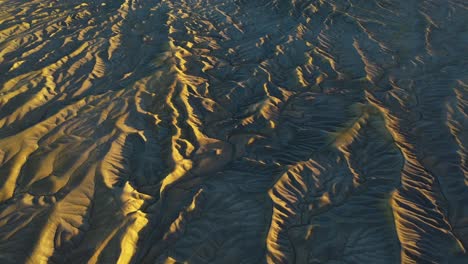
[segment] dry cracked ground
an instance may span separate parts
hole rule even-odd
[[[468,1],[462,0],[84,0],[0,0],[0,264],[32,263],[152,263],[275,264],[446,263],[468,263]]]

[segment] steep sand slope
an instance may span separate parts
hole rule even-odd
[[[0,263],[234,263],[254,264],[263,263],[468,263],[468,120],[468,2],[464,0],[86,0],[0,0]]]

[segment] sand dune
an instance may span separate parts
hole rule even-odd
[[[468,131],[468,3],[463,0],[207,0],[52,0],[38,1],[0,0],[0,263],[221,263],[268,264],[298,263],[468,263]]]

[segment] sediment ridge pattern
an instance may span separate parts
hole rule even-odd
[[[330,263],[467,263],[468,227],[467,107],[468,103],[468,1],[462,0],[135,0],[38,1],[0,0],[0,263],[231,263],[235,264]]]

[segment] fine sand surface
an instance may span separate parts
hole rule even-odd
[[[468,263],[468,0],[459,0],[15,0],[0,0],[0,264],[87,263],[289,264]]]

